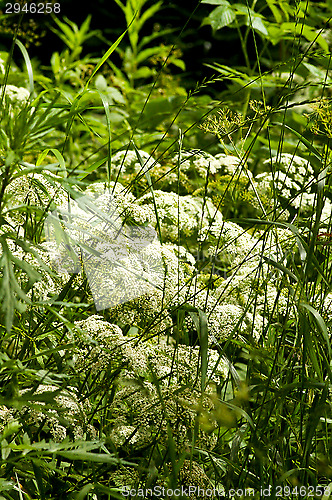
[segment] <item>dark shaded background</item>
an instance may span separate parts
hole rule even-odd
[[[213,75],[213,71],[203,65],[207,63],[219,63],[231,66],[240,66],[244,64],[243,58],[236,30],[225,28],[219,31],[213,36],[210,26],[201,26],[203,18],[208,15],[215,6],[184,0],[177,2],[165,0],[161,11],[145,24],[141,32],[141,36],[147,35],[151,33],[155,24],[159,24],[161,29],[170,28],[176,29],[173,33],[153,42],[157,43],[174,44],[181,49],[186,66],[186,74],[182,74],[183,80],[188,88],[193,86],[204,77],[209,78]],[[60,0],[61,9],[60,18],[66,17],[78,25],[82,23],[90,13],[91,17],[91,29],[97,29],[101,30],[105,39],[112,43],[126,28],[125,18],[121,10],[114,1],[98,0],[91,2],[80,2],[76,0]],[[50,29],[50,25],[55,25],[50,15],[23,14],[19,38],[28,48],[30,57],[37,57],[43,65],[49,64],[51,54],[55,51],[60,51],[64,48],[64,44]],[[0,50],[9,50],[15,28],[20,16],[6,14],[2,20],[0,27]],[[94,37],[86,42],[82,56],[88,53],[99,56],[108,49],[106,42]],[[1,14],[5,14],[5,7],[8,2],[0,1]],[[122,61],[113,61],[120,66]],[[124,38],[122,46],[128,43]],[[172,67],[172,72],[180,71]],[[154,2],[148,2],[148,6]]]

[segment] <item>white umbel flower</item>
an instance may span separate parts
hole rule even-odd
[[[8,85],[8,83],[5,87],[3,86],[0,90],[0,95],[2,94],[5,89],[5,99],[7,99],[11,104],[16,105],[21,105],[25,104],[28,100],[30,96],[30,92],[26,89],[23,87],[17,87],[13,85]]]

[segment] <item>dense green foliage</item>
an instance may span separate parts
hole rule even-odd
[[[331,2],[268,0],[241,1],[203,0],[189,16],[201,22],[200,41],[209,26],[215,45],[225,52],[235,40],[242,54],[231,65],[225,56],[195,70],[207,76],[192,86],[183,50],[192,19],[182,26],[153,26],[154,18],[162,19],[163,1],[114,0],[126,27],[119,37],[91,27],[91,16],[80,25],[65,17],[51,15],[49,28],[58,38],[60,48],[49,55],[49,66],[41,68],[24,43],[24,15],[0,53],[0,336],[0,499],[122,499],[125,486],[137,491],[158,487],[186,489],[183,498],[203,498],[196,489],[214,490],[213,498],[262,498],[261,488],[272,487],[269,498],[332,498],[331,414],[332,400],[332,324],[331,245],[332,193],[330,141],[332,137],[331,54]],[[86,52],[93,37],[107,44],[103,54]],[[148,491],[137,497],[153,498]]]

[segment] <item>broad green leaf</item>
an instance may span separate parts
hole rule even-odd
[[[249,15],[246,22],[247,27],[248,26],[251,27],[256,31],[264,35],[264,36],[268,36],[268,34],[269,34],[261,17],[260,17],[256,15],[250,18]]]
[[[276,4],[277,4],[276,0],[266,0],[266,2],[272,12],[276,22],[279,23],[281,23],[283,19],[281,12],[277,7]]]
[[[100,91],[106,91],[107,89],[107,82],[104,76],[102,75],[98,75],[96,78],[95,83],[95,87]]]
[[[136,62],[139,64],[144,61],[151,57],[151,56],[160,54],[164,54],[164,48],[158,46],[156,47],[151,47],[140,51],[137,56],[136,58]]]
[[[186,67],[185,62],[181,59],[171,59],[171,63],[175,66],[179,68],[184,71],[185,71]]]
[[[233,7],[237,12],[247,17],[245,22],[246,26],[251,27],[256,31],[261,32],[264,36],[268,36],[268,32],[265,25],[264,24],[263,20],[263,16],[258,15],[255,11],[242,4],[234,4]]]
[[[148,78],[154,74],[154,70],[146,66],[142,66],[132,73],[132,75],[131,75],[133,79],[146,78]]]
[[[215,9],[210,13],[208,17],[204,18],[202,22],[202,26],[207,25],[211,25],[212,31],[216,31],[226,26],[228,26],[236,19],[236,15],[232,7],[226,0],[225,3]]]

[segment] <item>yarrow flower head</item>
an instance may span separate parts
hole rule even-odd
[[[219,153],[214,157],[218,162],[219,166],[219,170],[222,170],[223,175],[227,174],[232,176],[236,173],[239,172],[239,165],[241,164],[241,160],[237,156],[225,154],[226,153]]]
[[[25,388],[20,391],[19,396],[23,399],[30,394],[34,396],[34,404],[25,405],[20,409],[14,409],[1,407],[0,412],[0,430],[3,425],[11,421],[24,422],[24,425],[29,425],[30,430],[47,433],[50,439],[52,439],[56,442],[61,442],[68,436],[75,440],[84,439],[88,433],[94,439],[97,434],[94,427],[88,423],[88,414],[91,409],[90,403],[87,399],[82,403],[79,399],[76,389],[72,386],[65,389],[52,385],[40,384],[37,389],[31,388]]]
[[[163,241],[175,242],[179,242],[179,237],[186,238],[190,237],[196,239],[199,229],[203,225],[209,225],[210,221],[214,220],[222,222],[222,215],[213,204],[210,200],[205,200],[202,198],[189,195],[183,196],[179,196],[175,193],[170,193],[157,190],[153,193],[159,220],[161,226]],[[149,204],[152,208],[154,204],[152,195],[149,193],[138,200],[139,204],[144,205]],[[157,224],[157,218],[155,218],[155,224]]]
[[[23,87],[15,87],[17,86],[7,84],[7,85],[2,87],[0,90],[0,98],[4,92],[5,101],[6,99],[10,104],[15,105],[19,105],[17,106],[23,105],[27,102],[30,96],[30,92],[26,89]]]
[[[180,156],[178,155],[174,156],[168,164],[176,166],[179,162],[179,167],[182,172],[186,174],[189,179],[192,179],[193,175],[197,175],[205,180],[208,174],[216,174],[220,168],[220,164],[215,157],[206,152],[198,150],[190,150],[186,151],[182,151]]]
[[[130,193],[126,195],[120,191],[118,185],[113,196],[111,186],[101,194],[101,185],[96,185],[87,190],[88,195],[82,196],[59,208],[49,215],[46,221],[46,232],[48,241],[56,242],[59,246],[59,251],[62,256],[67,254],[67,261],[70,267],[69,271],[73,272],[73,266],[78,269],[83,265],[97,309],[103,309],[114,306],[158,289],[162,289],[165,273],[162,257],[161,246],[157,239],[157,234],[153,227],[148,225],[152,217],[152,212],[150,208],[136,204],[134,196]],[[89,192],[93,194],[93,198],[89,197]]]
[[[53,173],[45,169],[42,174],[36,173],[29,173],[25,175],[21,175],[14,178],[7,186],[5,191],[8,196],[8,203],[12,209],[11,212],[11,218],[16,222],[23,224],[26,218],[26,214],[19,209],[15,210],[15,206],[28,205],[39,208],[42,210],[48,207],[53,210],[55,207],[66,203],[67,199],[67,193]]]
[[[75,369],[86,372],[88,368],[94,373],[109,366],[118,369],[118,377],[111,406],[112,416],[109,434],[115,446],[123,446],[125,442],[134,449],[149,445],[158,428],[158,439],[165,442],[167,434],[167,422],[171,421],[178,445],[182,446],[189,443],[190,434],[195,423],[195,417],[202,399],[200,391],[196,388],[197,376],[193,366],[199,366],[199,347],[175,345],[164,336],[160,336],[138,343],[136,335],[124,335],[118,327],[105,321],[101,317],[93,316],[75,324],[78,355],[75,359]],[[214,350],[209,350],[208,355],[209,360],[207,378],[216,384],[222,384],[228,373],[228,365]],[[206,440],[211,447],[215,442],[215,438],[201,435],[201,438]],[[158,388],[150,381],[152,372],[158,380]],[[162,408],[161,397],[166,406],[166,415]],[[189,385],[193,388],[189,391],[185,388]],[[210,404],[206,397],[205,404]]]
[[[264,165],[269,166],[274,169],[281,169],[285,174],[288,177],[297,183],[302,186],[313,176],[314,172],[312,167],[309,161],[304,158],[299,156],[286,153],[281,154],[270,159],[264,161]]]
[[[111,163],[114,170],[115,174],[129,174],[138,173],[142,171],[142,166],[139,160],[139,158],[136,152],[131,150],[125,150],[117,152],[112,158],[112,162]],[[152,168],[157,168],[161,165],[151,156],[146,152],[142,150],[139,150],[138,153],[143,163],[145,169],[148,171]]]

